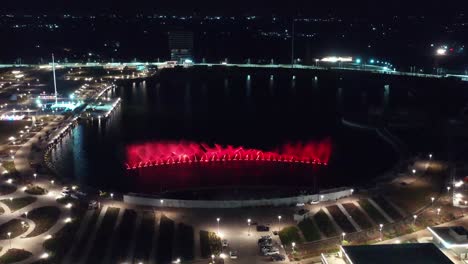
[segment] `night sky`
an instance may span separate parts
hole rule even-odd
[[[307,0],[284,1],[252,0],[170,0],[166,1],[154,0],[46,0],[39,1],[34,0],[20,0],[16,1],[2,1],[1,11],[62,13],[63,12],[70,12],[93,13],[106,11],[122,13],[149,12],[190,13],[196,12],[203,14],[267,14],[272,13],[280,15],[298,14],[311,15],[323,15],[370,16],[393,15],[423,15],[432,16],[435,20],[439,16],[445,16],[455,13],[463,13],[468,11],[468,2],[464,0],[447,1],[423,0],[389,0],[385,1],[373,0],[327,0],[323,1]]]

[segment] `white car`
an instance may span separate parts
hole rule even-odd
[[[222,247],[228,247],[229,245],[227,240],[225,239],[223,240],[222,241]]]
[[[279,250],[277,249],[272,249],[272,250],[265,252],[264,255],[268,256],[275,255],[279,254]]]
[[[232,259],[237,259],[238,257],[237,252],[235,251],[230,251],[229,253],[229,257]]]

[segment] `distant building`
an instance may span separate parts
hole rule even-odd
[[[434,243],[405,243],[403,244],[390,244],[368,245],[346,246],[340,246],[340,252],[333,255],[328,255],[322,254],[321,259],[323,264],[406,264],[454,264]]]
[[[169,42],[169,47],[171,55],[171,60],[181,63],[185,62],[187,60],[192,60],[193,56],[193,40],[194,36],[193,32],[183,31],[171,31],[168,36]]]

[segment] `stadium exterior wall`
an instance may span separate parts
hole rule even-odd
[[[168,199],[153,197],[140,196],[136,194],[128,194],[123,197],[125,203],[135,205],[159,207],[178,208],[234,208],[272,206],[286,206],[295,205],[299,203],[321,202],[326,201],[337,200],[352,195],[354,189],[348,188],[340,188],[336,189],[323,191],[318,194],[296,196],[292,197],[267,199],[247,200],[188,200]]]

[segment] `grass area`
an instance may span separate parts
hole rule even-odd
[[[332,222],[326,213],[322,210],[321,210],[314,215],[314,219],[317,224],[317,225],[325,236],[330,237],[337,236],[338,232],[335,228]]]
[[[211,252],[209,244],[209,232],[204,230],[201,230],[200,233],[200,241],[201,257],[204,258],[209,258],[211,254]]]
[[[172,260],[172,251],[174,235],[174,231],[175,225],[174,221],[170,219],[164,215],[162,215],[160,221],[159,235],[158,239],[157,248],[157,263],[170,263]]]
[[[78,204],[71,209],[71,214],[74,220],[66,225],[60,230],[54,234],[52,238],[45,241],[43,245],[44,249],[49,253],[49,258],[43,262],[38,261],[37,263],[61,263],[65,255],[69,250],[75,242],[75,235],[80,226],[83,217],[87,208]]]
[[[117,221],[117,217],[119,212],[119,208],[108,207],[104,216],[101,223],[100,227],[97,231],[95,239],[93,243],[94,246],[92,247],[89,255],[88,260],[102,259],[108,244],[111,236],[114,229],[115,223]]]
[[[352,203],[344,203],[346,204],[342,204],[345,209],[348,213],[359,226],[363,229],[367,229],[372,227],[372,224],[367,217],[357,206]]]
[[[37,185],[29,185],[25,191],[27,193],[31,195],[43,195],[47,193],[47,190]]]
[[[221,240],[216,234],[216,233],[203,230],[201,230],[200,233],[200,244],[201,254],[202,258],[208,258],[212,255],[217,255],[222,252],[222,247]]]
[[[185,261],[190,261],[194,259],[194,246],[195,242],[194,237],[194,230],[192,226],[187,225],[183,223],[179,223],[177,227],[176,234],[176,242],[177,240],[176,249],[176,254],[177,256],[181,256],[181,259]]]
[[[377,223],[379,224],[383,224],[388,223],[388,222],[384,216],[370,203],[368,199],[362,199],[358,201],[358,202],[361,207],[369,216],[371,218]]]
[[[135,250],[135,261],[137,262],[141,261],[143,263],[148,263],[149,259],[151,253],[153,240],[153,236],[155,231],[155,216],[153,211],[143,211],[142,221],[140,225],[140,228],[137,233],[137,238]]]
[[[86,227],[81,238],[81,240],[74,242],[77,244],[76,249],[77,249],[73,254],[72,259],[78,261],[81,257],[82,251],[86,246],[87,242],[88,244],[88,239],[94,228],[99,216],[101,209],[96,209],[91,216],[87,226]]]
[[[59,208],[51,206],[43,207],[32,210],[28,215],[28,219],[32,220],[36,225],[35,229],[26,237],[33,237],[44,233],[50,229],[54,225],[55,225],[59,218],[61,212]]]
[[[111,250],[112,253],[110,263],[121,263],[126,261],[127,253],[130,245],[129,244],[132,238],[133,231],[135,227],[135,223],[136,221],[137,215],[136,211],[128,209],[124,211],[121,222],[116,232],[118,234],[116,240],[115,240]]]
[[[4,161],[3,163],[2,161],[2,166],[3,166],[5,170],[7,170],[9,174],[12,174],[16,172],[16,169],[13,161]]]
[[[446,166],[436,161],[431,161],[425,173],[421,176],[404,178],[397,182],[394,182],[385,186],[385,195],[393,202],[408,213],[411,213],[430,203],[430,197],[437,196],[440,191],[440,186],[445,186],[445,181],[449,173],[449,172]]]
[[[327,206],[327,208],[329,212],[334,219],[335,221],[341,228],[344,232],[349,233],[355,232],[356,230],[354,227],[343,213],[338,207],[337,205],[330,205],[332,206]]]
[[[24,233],[27,229],[23,227],[21,223],[22,221],[18,219],[13,219],[1,225],[0,226],[0,240],[10,239],[9,238],[7,234],[9,232],[11,232],[11,238],[15,238],[19,236]]]
[[[0,185],[0,195],[7,195],[15,192],[18,189],[15,186],[11,185]]]
[[[313,241],[320,240],[321,237],[319,231],[315,225],[312,219],[308,218],[306,218],[298,224],[299,229],[300,229],[306,241],[311,242],[309,241]]]
[[[29,252],[21,249],[9,249],[5,254],[0,257],[0,263],[5,264],[7,264],[19,262],[27,259],[32,256],[32,253]]]
[[[291,245],[292,242],[298,243],[302,243],[304,241],[303,240],[299,233],[299,229],[295,226],[290,226],[283,228],[279,233],[279,237],[283,245]]]
[[[36,197],[26,196],[25,197],[17,198],[11,200],[9,199],[5,199],[0,201],[1,202],[2,202],[8,206],[12,212],[16,211],[29,205],[30,204],[34,203],[37,199]]]
[[[14,136],[16,137],[16,133],[23,129],[24,129],[24,127],[28,125],[30,126],[32,122],[24,121],[13,121],[15,122],[7,121],[0,121],[0,142],[5,143],[7,142],[9,137]]]
[[[386,200],[381,196],[372,197],[372,198],[392,219],[396,220],[402,218],[402,215]]]

